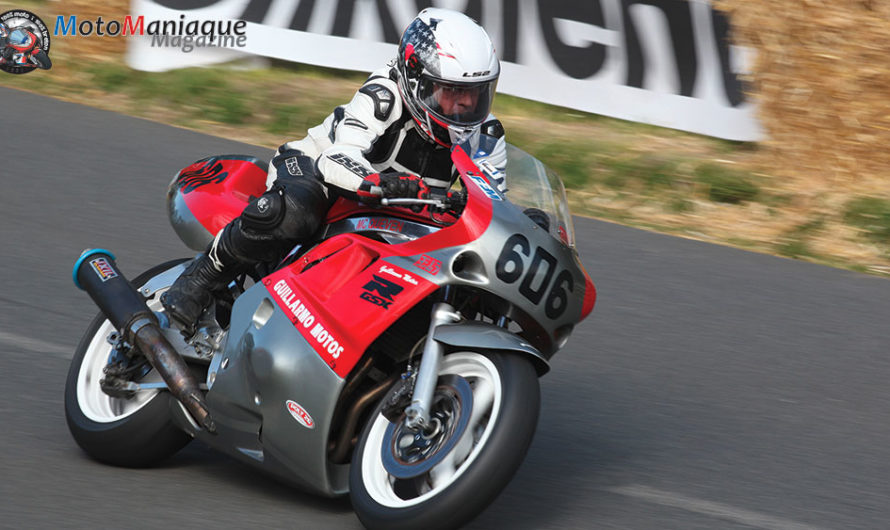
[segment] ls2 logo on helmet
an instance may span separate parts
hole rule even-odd
[[[23,10],[12,10],[0,14],[0,70],[13,74],[24,74],[39,69],[49,70],[52,64],[49,58],[50,42],[50,34],[44,22],[33,13]]]

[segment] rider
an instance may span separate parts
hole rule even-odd
[[[12,60],[12,49],[8,47],[9,29],[4,23],[0,22],[0,64],[5,64]]]
[[[382,188],[382,198],[423,198],[428,192],[428,186],[448,188],[458,176],[449,156],[451,145],[468,146],[469,154],[489,170],[492,183],[505,192],[504,170],[506,157],[503,126],[489,113],[501,67],[490,39],[483,28],[462,13],[430,7],[420,12],[403,33],[396,58],[388,66],[372,73],[347,105],[338,107],[320,125],[309,129],[307,137],[281,145],[271,162],[267,181],[268,191],[248,205],[241,215],[222,229],[208,249],[189,266],[161,299],[168,313],[188,335],[193,333],[197,319],[212,300],[212,292],[224,287],[250,264],[277,260],[298,243],[307,242],[321,228],[328,208],[339,195],[373,204],[381,199],[372,193],[372,187]]]
[[[25,26],[21,26],[11,29],[0,22],[0,58],[0,64],[7,64],[19,66],[33,67],[37,65],[31,63],[29,60],[33,52],[39,49],[40,40],[35,33]]]

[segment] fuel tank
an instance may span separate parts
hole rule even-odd
[[[248,203],[266,191],[267,163],[255,157],[244,155],[222,155],[202,159],[184,168],[175,175],[168,188],[167,199],[168,215],[172,226],[179,237],[188,247],[196,251],[204,251],[222,228],[241,213]]]

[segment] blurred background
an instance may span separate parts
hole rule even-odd
[[[890,106],[886,98],[890,79],[890,2],[875,0],[824,2],[819,0],[753,1],[648,0],[641,2],[548,3],[553,31],[576,30],[576,42],[558,43],[567,51],[591,51],[596,35],[576,28],[585,22],[609,25],[616,20],[609,6],[624,5],[624,37],[601,36],[609,49],[627,48],[646,58],[646,34],[659,24],[636,27],[636,41],[627,36],[629,24],[647,10],[658,12],[675,42],[673,60],[681,78],[667,78],[678,93],[665,100],[655,73],[629,73],[622,89],[642,92],[635,105],[651,107],[636,121],[617,119],[576,109],[618,107],[607,89],[568,99],[581,105],[553,105],[504,94],[505,80],[493,110],[505,125],[509,141],[543,160],[564,178],[575,213],[702,240],[879,274],[890,274],[890,189],[885,182],[890,155]],[[0,84],[20,88],[268,147],[302,136],[337,105],[348,101],[367,73],[307,65],[273,58],[240,59],[207,67],[186,67],[156,73],[132,69],[126,57],[131,38],[55,36],[52,40],[53,70],[29,75],[1,75]],[[678,11],[700,26],[694,9],[712,8],[716,49],[723,53],[725,85],[731,101],[700,111],[704,129],[724,120],[724,109],[743,108],[758,129],[755,141],[730,140],[642,123],[666,110],[682,114],[682,105],[693,98],[694,69],[705,68],[702,47],[683,46],[681,33],[699,30],[684,26]],[[0,5],[3,10],[19,7],[34,11],[54,30],[57,15],[114,21],[158,6],[149,1],[23,0]],[[435,3],[439,6],[456,7],[491,20],[501,55],[518,62],[534,63],[537,55],[508,40],[507,20],[512,15],[523,32],[525,1]],[[430,2],[388,2],[394,14],[410,13]],[[506,68],[513,94],[531,70],[511,70]],[[161,4],[186,8],[212,6],[213,2],[168,1]],[[280,3],[248,2],[242,16],[250,20],[249,10]],[[585,76],[583,55],[570,78]],[[353,22],[352,34],[368,33]],[[344,2],[358,9],[368,2]],[[382,38],[393,41],[393,27]],[[366,72],[381,66],[368,63]]]

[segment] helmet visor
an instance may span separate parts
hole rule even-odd
[[[470,83],[450,83],[433,78],[424,76],[420,79],[417,93],[420,104],[437,118],[442,120],[451,125],[468,126],[480,124],[488,117],[494,96],[497,79],[482,82]]]
[[[9,35],[8,39],[11,44],[20,46],[24,46],[30,44],[31,38],[29,34],[24,30],[17,28],[12,31]]]

